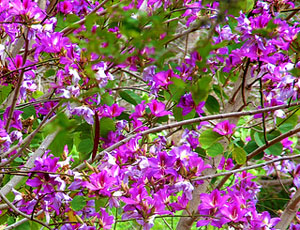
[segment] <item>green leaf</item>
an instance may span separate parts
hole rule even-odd
[[[196,153],[197,151],[198,155],[199,156],[205,157],[206,156],[206,152],[205,151],[203,148],[197,147],[195,150]]]
[[[71,206],[74,211],[79,211],[83,209],[86,205],[87,201],[86,203],[86,198],[82,196],[75,196],[71,202]]]
[[[207,99],[211,86],[210,88],[210,84],[212,80],[212,78],[208,76],[207,76],[200,78],[197,82],[197,83],[192,85],[191,88],[192,97],[195,103],[195,104],[199,104],[201,101],[205,101]]]
[[[279,142],[267,148],[264,152],[270,155],[274,155],[277,156],[281,154],[283,150],[283,145]],[[265,145],[265,141],[262,133],[260,133],[256,132],[254,135],[255,142],[256,142],[258,146],[263,146]],[[269,141],[275,138],[281,134],[277,131],[278,132],[274,132],[271,134],[267,134],[267,140]]]
[[[35,116],[36,114],[36,112],[34,106],[30,106],[26,107],[20,111],[23,111],[22,115],[21,115],[23,119],[26,119],[32,116]]]
[[[281,133],[285,133],[291,130],[297,125],[298,121],[298,115],[294,114],[293,115],[287,118],[288,119],[277,118],[276,123],[278,126],[279,124],[278,128]]]
[[[246,2],[243,7],[243,10],[247,12],[249,11],[253,8],[254,4],[254,0],[246,0]]]
[[[186,85],[184,81],[181,79],[175,78],[171,78],[171,80],[173,83],[174,84],[170,84],[168,87],[172,95],[171,101],[178,102],[180,98],[185,92]]]
[[[11,85],[7,85],[9,86],[2,86],[0,90],[0,103],[1,103],[6,99],[7,99],[8,96],[12,90],[12,89]]]
[[[298,68],[293,68],[293,69],[289,71],[294,77],[300,77],[300,69]]]
[[[91,31],[92,27],[94,24],[97,17],[98,16],[94,13],[87,15],[86,18],[85,23],[86,29],[87,31]]]
[[[166,116],[158,117],[157,121],[156,119],[157,123],[161,123],[166,122],[169,120],[169,116],[167,114]]]
[[[179,107],[175,106],[174,108],[173,106],[173,114],[176,121],[182,121],[183,120],[182,111],[183,109]]]
[[[216,143],[212,145],[208,148],[206,150],[208,156],[214,157],[223,153],[224,149],[222,144],[218,143]]]
[[[80,137],[82,140],[85,139],[92,139],[92,126],[85,122],[77,126],[75,130],[74,129],[74,133],[80,133]]]
[[[258,146],[262,146],[265,145],[265,139],[264,141],[262,134],[263,136],[263,134],[256,132],[254,135],[255,142],[256,142]]]
[[[132,91],[126,90],[122,90],[124,91],[120,91],[119,94],[121,97],[123,99],[129,103],[135,105],[136,105],[140,103],[141,103],[142,99],[136,94]]]
[[[214,96],[210,95],[209,95],[206,101],[205,106],[209,113],[210,112],[211,114],[218,113],[219,113],[220,109],[220,106],[218,101]]]
[[[95,210],[98,211],[99,211],[101,207],[105,207],[106,203],[107,205],[108,199],[109,198],[97,198],[99,199],[95,199]]]
[[[30,223],[30,230],[40,230],[42,226],[38,223],[33,221],[28,222]],[[22,230],[21,228],[20,230]]]
[[[270,155],[278,156],[281,155],[282,151],[283,151],[283,147],[282,143],[279,142],[275,144],[266,149],[265,152],[266,153]]]
[[[45,77],[55,76],[55,70],[53,69],[49,69],[45,72],[44,76],[45,74]]]
[[[242,148],[241,147],[237,147],[235,146],[233,150],[232,155],[233,159],[240,165],[244,164],[245,163],[247,159],[247,155],[246,151]]]
[[[115,131],[115,125],[113,120],[109,118],[105,117],[103,117],[102,119],[101,117],[100,124],[100,136],[103,137],[107,137],[109,131]]]
[[[32,93],[32,97],[35,99],[37,99],[43,95],[45,94],[41,91],[37,90]]]
[[[68,145],[68,149],[72,149],[73,147],[73,137],[67,130],[63,130],[58,133],[53,141],[50,145],[49,148],[54,155],[58,157],[59,155],[60,157],[63,152],[64,146],[67,145]]]
[[[104,104],[110,106],[114,103],[114,101],[113,97],[108,94],[110,93],[103,93],[105,94],[101,95],[101,104],[104,105]]]
[[[83,139],[79,144],[77,148],[78,151],[82,153],[89,153],[91,152],[93,148],[93,144],[94,144],[92,140],[93,139]]]
[[[29,222],[24,222],[26,223],[23,223],[15,228],[15,230],[31,230],[32,229]]]
[[[211,146],[217,142],[224,137],[221,136],[221,135],[216,132],[215,132],[211,129],[207,129],[200,135],[199,140],[200,143],[202,148],[205,149],[209,148]]]

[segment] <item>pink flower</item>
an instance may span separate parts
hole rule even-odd
[[[152,114],[157,117],[160,117],[171,114],[173,113],[169,111],[165,111],[165,104],[161,102],[159,102],[156,100],[152,100],[148,105],[150,109]]]
[[[233,129],[237,126],[234,124],[230,124],[228,120],[225,120],[225,121],[218,123],[213,130],[214,131],[220,134],[221,135],[229,135],[233,134]]]

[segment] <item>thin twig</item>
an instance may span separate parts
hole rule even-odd
[[[159,132],[168,129],[170,129],[181,126],[200,122],[205,121],[220,119],[223,119],[231,117],[238,117],[250,115],[253,115],[265,112],[274,111],[280,109],[288,108],[292,106],[295,106],[300,105],[300,102],[296,102],[289,105],[280,105],[261,109],[249,111],[241,112],[235,112],[223,114],[213,115],[209,116],[190,119],[161,126],[149,129],[142,132],[138,134],[144,136],[153,133]],[[133,138],[137,136],[135,135],[131,135],[126,138],[114,144],[102,151],[95,157],[95,161],[99,160],[105,153],[110,152],[115,149],[126,143]],[[86,167],[86,163],[81,163],[81,164],[74,168],[74,170],[81,170]],[[90,158],[88,161],[89,164],[93,163],[93,162]]]
[[[266,113],[262,113],[262,117],[263,131],[265,143],[268,144],[267,134],[266,129],[265,114]],[[260,96],[261,108],[264,108],[264,102],[263,93],[262,82],[261,77],[259,81],[260,85]]]
[[[202,180],[215,178],[217,177],[230,175],[241,172],[246,171],[252,169],[259,168],[265,166],[269,164],[272,164],[279,161],[295,159],[300,157],[300,154],[297,154],[297,155],[281,157],[279,158],[264,162],[264,163],[257,164],[246,167],[241,168],[219,173],[215,174],[208,175],[204,176],[202,176],[192,179],[192,181]]]
[[[271,146],[294,134],[299,132],[300,131],[300,127],[298,127],[294,129],[275,138],[268,142],[268,144],[266,144],[258,148],[252,152],[247,156],[247,161],[248,161],[262,152]],[[224,184],[230,176],[232,174],[227,174],[229,175],[225,175],[225,176],[219,183],[216,188],[220,189]],[[233,170],[235,170],[239,169],[242,165],[236,165]]]
[[[41,157],[45,152],[48,147],[52,142],[58,133],[59,131],[59,129],[53,133],[47,136],[41,144],[39,148],[31,155],[24,166],[24,168],[32,168],[34,165],[36,158]],[[2,187],[0,191],[1,193],[1,194],[5,195],[11,191],[23,178],[23,176],[14,176],[9,182]]]
[[[0,196],[5,203],[12,209],[17,213],[26,218],[29,220],[35,221],[36,222],[51,230],[52,228],[45,223],[35,218],[31,218],[31,216],[24,213],[19,210],[8,200],[4,194],[3,195],[1,191],[0,192]]]
[[[44,118],[40,124],[38,126],[30,135],[26,137],[26,142],[23,141],[24,146],[21,147],[15,155],[8,160],[2,163],[0,163],[0,167],[2,167],[6,165],[12,161],[14,159],[19,156],[30,143],[34,137],[40,130],[43,127],[50,117],[58,107],[59,105],[59,103],[53,107]],[[8,154],[12,152],[9,151],[5,153],[1,156],[2,158],[2,159],[8,155]]]
[[[80,26],[84,24],[86,20],[87,17],[92,14],[97,12],[98,10],[104,6],[104,4],[108,2],[110,0],[105,0],[97,6],[89,13],[82,19],[65,28],[61,31],[59,31],[65,35],[63,36],[66,36],[72,33],[77,29],[76,26]],[[101,16],[106,14],[108,12],[107,10],[103,10],[96,16]],[[118,3],[110,7],[112,9],[116,8],[121,3]]]
[[[24,70],[23,68],[19,77],[15,91],[11,106],[9,112],[8,118],[6,123],[5,130],[8,132],[13,115],[19,95],[21,86],[23,81],[24,75]],[[29,40],[28,39],[29,29],[27,29],[27,33],[25,41],[25,50],[23,56],[23,61],[22,65],[24,66],[25,65],[28,53]]]

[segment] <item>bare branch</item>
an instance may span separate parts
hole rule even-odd
[[[300,154],[295,155],[282,157],[268,161],[267,161],[263,163],[252,165],[250,166],[237,169],[230,170],[228,171],[215,174],[207,175],[199,177],[192,179],[193,181],[200,180],[211,179],[217,177],[223,176],[230,175],[240,172],[246,171],[252,169],[259,168],[279,161],[295,159],[300,157]]]
[[[165,125],[149,129],[144,131],[140,133],[139,134],[143,136],[153,133],[159,132],[164,130],[182,126],[184,125],[196,123],[204,121],[229,118],[236,117],[259,114],[265,112],[275,111],[275,110],[288,108],[293,106],[297,106],[300,105],[300,102],[296,102],[289,105],[280,105],[261,109],[249,111],[241,112],[236,112],[221,114],[202,117],[191,119],[186,120]],[[106,152],[110,152],[115,149],[126,143],[136,136],[136,134],[132,135],[131,135],[124,139],[116,143],[102,151],[95,157],[95,161],[99,160]],[[85,169],[86,165],[85,163],[81,163],[81,164],[74,168],[74,170],[80,170]],[[88,161],[89,164],[93,163],[93,162],[90,158]]]
[[[52,228],[45,223],[35,218],[32,218],[31,216],[24,213],[19,210],[8,200],[4,194],[3,195],[1,191],[0,192],[0,196],[5,203],[14,211],[27,219],[30,220],[34,221],[38,223],[51,230]]]
[[[24,166],[24,168],[31,168],[34,166],[34,162],[36,159],[37,158],[42,156],[45,152],[48,147],[52,142],[56,136],[59,131],[60,130],[56,130],[55,132],[47,136],[41,144],[40,146],[33,154],[28,160]],[[1,188],[0,193],[5,196],[7,194],[23,179],[23,176],[14,176],[10,181]]]
[[[285,209],[282,214],[280,218],[281,219],[279,223],[275,226],[276,229],[285,230],[286,230],[296,215],[300,207],[300,188],[298,188],[292,199],[290,201]]]

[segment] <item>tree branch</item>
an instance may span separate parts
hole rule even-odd
[[[139,134],[143,136],[153,133],[159,132],[167,129],[171,129],[177,127],[189,124],[197,123],[199,122],[212,120],[230,118],[235,117],[237,118],[243,116],[259,114],[265,112],[275,111],[275,110],[288,108],[293,106],[297,106],[300,105],[300,102],[296,102],[289,105],[280,105],[261,109],[249,111],[241,112],[236,112],[221,114],[202,117],[190,119],[165,125],[158,127],[152,128],[144,131],[140,133]],[[99,160],[103,155],[104,153],[109,152],[110,152],[115,149],[126,143],[136,136],[138,134],[133,134],[135,135],[131,135],[124,139],[116,143],[102,151],[95,157],[95,161]],[[81,164],[74,168],[74,170],[80,170],[85,169],[86,165],[85,163],[81,163]],[[93,163],[93,162],[90,158],[88,161],[89,164]]]
[[[215,174],[208,175],[202,176],[192,179],[192,181],[203,180],[207,179],[211,179],[217,177],[229,175],[229,176],[236,173],[249,170],[252,169],[259,168],[279,161],[295,159],[300,157],[300,154],[295,155],[282,157],[268,161],[267,161],[263,163],[252,165],[250,166],[237,169],[235,169],[228,171]]]
[[[27,219],[30,220],[34,221],[38,223],[51,230],[52,228],[45,223],[35,218],[32,218],[31,216],[24,213],[19,210],[8,200],[4,194],[3,195],[1,191],[0,192],[0,196],[5,203],[14,211]]]
[[[41,144],[40,146],[33,154],[28,160],[24,166],[23,171],[26,167],[26,169],[31,168],[34,166],[34,161],[35,163],[36,158],[41,157],[45,152],[48,147],[54,139],[59,131],[60,130],[56,130],[55,132],[47,136]],[[22,180],[24,176],[15,176],[6,184],[0,189],[0,193],[5,196],[7,194]]]
[[[296,128],[275,138],[270,141],[264,145],[258,148],[251,153],[247,156],[247,161],[248,161],[262,152],[271,146],[277,143],[290,136],[299,132],[300,132],[300,126]],[[228,174],[222,179],[216,188],[220,189],[224,184],[230,176],[231,174],[230,175]],[[234,167],[234,171],[235,170],[241,167],[243,165],[237,165]]]
[[[285,230],[286,230],[296,215],[300,207],[300,188],[298,188],[292,199],[289,202],[287,206],[283,212],[280,218],[281,218],[280,222],[275,226],[276,229]]]

